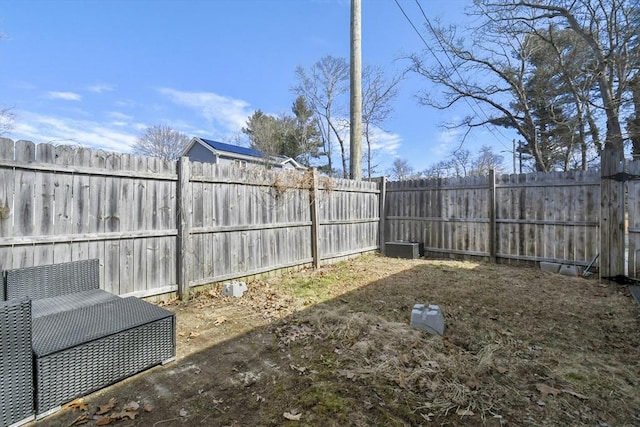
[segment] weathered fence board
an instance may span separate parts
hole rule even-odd
[[[260,168],[192,163],[190,186],[192,208],[190,238],[193,264],[188,280],[191,286],[223,280],[228,278],[250,275],[275,269],[305,264],[311,262],[309,189],[302,174],[284,174]]]

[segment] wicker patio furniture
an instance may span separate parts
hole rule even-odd
[[[26,298],[0,303],[0,404],[1,408],[0,419],[0,426],[18,426],[33,419],[34,413],[33,376],[31,340],[31,308],[30,301]]]
[[[32,298],[32,344],[35,392],[34,407],[38,419],[58,410],[62,404],[119,381],[153,366],[165,363],[175,359],[175,313],[134,297],[122,298],[99,289],[99,261],[95,259],[10,270],[5,271],[7,300],[26,297]]]

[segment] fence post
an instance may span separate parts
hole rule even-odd
[[[178,178],[177,199],[178,213],[177,211],[178,227],[177,275],[178,281],[178,295],[180,299],[185,301],[189,299],[189,282],[191,263],[190,232],[191,226],[192,196],[189,183],[190,175],[190,163],[188,157],[180,157],[178,164]]]
[[[600,224],[600,249],[599,264],[600,279],[625,274],[624,262],[625,252],[624,219],[625,208],[624,181],[616,178],[616,174],[624,172],[623,152],[616,150],[606,149],[601,152],[601,201]]]
[[[386,250],[385,241],[385,235],[386,231],[385,227],[386,223],[386,193],[387,181],[385,175],[379,178],[379,240],[379,244],[380,252],[383,256]]]
[[[312,182],[310,190],[310,204],[311,226],[311,250],[313,261],[313,267],[318,268],[320,264],[319,243],[319,218],[317,202],[318,198],[318,179],[317,168],[312,168]]]
[[[488,203],[489,229],[489,240],[488,245],[490,262],[495,263],[496,261],[497,244],[496,239],[497,235],[496,212],[496,191],[495,170],[490,168],[489,173],[489,199]]]

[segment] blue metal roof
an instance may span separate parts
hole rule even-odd
[[[260,151],[245,147],[238,146],[202,138],[198,138],[216,150],[230,152],[243,155],[261,158],[264,155]]]

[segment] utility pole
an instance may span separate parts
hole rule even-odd
[[[354,180],[362,180],[362,65],[361,42],[361,0],[351,0],[351,20],[350,33],[351,37],[350,50],[350,177]]]
[[[520,140],[518,141],[519,151],[518,149],[519,157],[519,173],[522,174],[522,152],[523,148],[522,146],[523,142]]]
[[[513,166],[513,173],[515,176],[516,172],[516,143],[515,139],[512,140],[513,146],[512,152]]]

